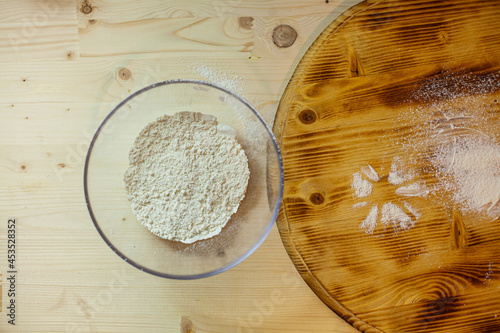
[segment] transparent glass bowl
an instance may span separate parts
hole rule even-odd
[[[133,94],[118,105],[105,119],[98,129],[90,145],[85,164],[84,175],[85,196],[90,215],[100,235],[116,254],[129,263],[142,270],[161,277],[180,279],[192,279],[205,277],[220,273],[238,264],[250,255],[264,241],[277,217],[283,194],[283,166],[278,145],[270,129],[255,109],[242,98],[214,84],[192,80],[173,80],[153,84]],[[182,111],[193,111],[216,116],[219,122],[233,127],[237,133],[236,137],[247,155],[251,174],[245,197],[237,211],[219,235],[190,244],[171,241],[157,237],[137,221],[128,200],[123,178],[129,164],[128,154],[137,136],[147,124],[166,114],[171,115]]]

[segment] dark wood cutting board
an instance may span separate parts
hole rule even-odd
[[[316,294],[334,311],[359,330],[365,332],[500,332],[500,243],[499,194],[491,193],[489,199],[476,187],[481,185],[491,190],[500,175],[492,170],[500,169],[500,161],[495,160],[499,143],[500,77],[500,1],[451,0],[447,1],[400,1],[369,1],[358,4],[336,19],[318,38],[303,57],[284,93],[277,112],[274,130],[282,150],[285,174],[285,186],[282,210],[277,222],[283,242],[297,269]],[[484,196],[476,200],[476,192]],[[491,181],[483,181],[489,174]]]

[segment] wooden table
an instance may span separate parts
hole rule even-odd
[[[326,307],[306,285],[291,262],[275,227],[260,248],[247,260],[228,272],[206,279],[191,281],[174,281],[151,276],[128,265],[110,250],[95,230],[87,210],[83,194],[83,163],[90,140],[97,127],[110,110],[127,95],[155,81],[178,78],[203,79],[224,85],[242,95],[255,105],[268,122],[272,123],[280,97],[300,58],[318,35],[331,21],[359,1],[243,0],[191,0],[189,4],[173,0],[76,0],[0,0],[0,145],[0,212],[0,267],[2,281],[1,332],[329,332],[352,332],[356,331]],[[7,257],[7,220],[16,217],[16,327],[7,323],[8,292],[10,288]],[[273,29],[282,24],[292,26],[299,35],[290,47],[279,49],[272,40]]]

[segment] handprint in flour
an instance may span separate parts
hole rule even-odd
[[[401,230],[408,230],[412,228],[421,217],[421,213],[408,202],[402,201],[404,207],[409,214],[400,206],[391,202],[384,203],[380,209],[376,203],[372,206],[367,216],[360,224],[360,228],[369,234],[373,234],[380,217],[380,221],[384,226],[392,226],[396,233]],[[407,172],[404,164],[397,156],[393,160],[387,181],[394,186],[399,186],[395,189],[395,193],[403,197],[425,197],[430,192],[423,181],[411,182],[414,178],[413,174]],[[360,171],[353,174],[351,186],[353,188],[355,197],[361,198],[365,198],[371,195],[373,188],[373,184],[381,180],[380,176],[370,164],[362,167]],[[369,205],[367,200],[354,204],[353,208],[357,208]]]

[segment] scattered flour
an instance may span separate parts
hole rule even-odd
[[[355,204],[354,203],[353,208],[357,209],[356,208],[364,207],[368,205],[368,202],[360,202]]]
[[[492,216],[498,216],[500,212],[500,146],[491,140],[488,140],[480,136],[461,136],[452,141],[440,145],[435,148],[433,156],[430,157],[430,161],[437,170],[440,181],[439,186],[451,191],[452,197],[455,203],[460,204],[463,210],[470,211],[484,212]]]
[[[365,198],[372,193],[373,184],[363,178],[376,182],[387,179],[390,184],[397,186],[394,193],[409,200],[413,197],[425,197],[434,195],[445,204],[450,200],[464,211],[483,213],[495,218],[500,217],[500,133],[498,129],[498,112],[500,105],[497,95],[500,91],[500,72],[495,73],[475,75],[464,73],[458,74],[450,72],[440,74],[426,82],[421,83],[407,102],[409,106],[395,121],[398,125],[413,126],[413,131],[396,143],[420,153],[422,160],[427,160],[438,181],[436,185],[429,187],[422,181],[410,183],[415,177],[397,156],[393,159],[388,176],[380,175],[369,165],[362,167],[360,172],[354,173],[351,185],[357,198]],[[384,203],[381,209],[375,204],[359,227],[369,234],[373,234],[379,217],[382,224],[392,226],[396,232],[411,229],[422,216],[421,212],[408,202],[401,201],[405,209],[391,202]],[[353,205],[353,209],[369,205],[364,201]],[[439,199],[443,192],[450,196]]]
[[[421,213],[415,208],[405,201],[403,206],[414,216],[414,220],[398,206],[390,202],[382,205],[381,218],[381,222],[386,225],[392,224],[395,232],[402,230],[408,230],[415,226],[416,221],[420,219]],[[406,167],[399,157],[395,157],[391,165],[391,170],[387,178],[392,185],[399,185],[414,178],[414,175],[407,172]],[[355,197],[362,198],[369,196],[372,192],[373,188],[373,184],[367,180],[363,179],[362,174],[358,172],[353,174],[353,179],[351,186],[355,192]],[[421,196],[426,196],[429,191],[423,181],[399,187],[395,191],[396,194],[409,197]],[[376,227],[379,214],[379,206],[375,204],[359,227],[368,234],[373,234]],[[380,181],[380,176],[370,164],[362,167],[361,171],[366,177],[375,182]],[[353,205],[353,209],[368,206],[368,202],[363,201]]]
[[[164,116],[149,124],[141,131],[129,153],[129,167],[124,176],[125,185],[132,208],[140,223],[161,238],[188,243],[212,237],[218,234],[237,210],[245,195],[250,173],[245,153],[233,134],[226,131],[218,124],[215,117],[191,112],[182,112],[172,116]]]
[[[414,183],[406,186],[402,186],[396,189],[395,193],[399,195],[410,197],[425,197],[430,191],[425,185],[423,182],[416,182]]]
[[[491,282],[493,273],[492,264],[493,264],[491,260],[489,260],[488,267],[488,269],[485,276],[485,282]]]
[[[364,221],[360,224],[360,228],[369,234],[373,234],[373,232],[375,229],[377,225],[377,221],[379,213],[379,210],[377,205],[373,205],[368,215]]]
[[[377,182],[381,179],[380,178],[378,174],[374,168],[372,166],[368,164],[367,166],[363,166],[361,169],[361,170],[366,177],[375,182]]]
[[[359,198],[367,197],[368,196],[372,193],[373,185],[367,180],[363,179],[361,173],[357,173],[353,174],[353,179],[351,185],[355,192],[355,195]]]
[[[410,107],[399,115],[396,123],[414,127],[411,134],[402,139],[403,147],[421,152],[421,156],[429,161],[438,182],[430,191],[446,206],[450,201],[463,211],[468,213],[485,214],[493,218],[500,217],[500,152],[498,124],[498,112],[500,105],[497,97],[500,92],[500,72],[484,74],[476,74],[453,71],[446,71],[421,83],[407,102]]]
[[[422,215],[422,213],[420,212],[412,206],[407,202],[403,202],[406,209],[414,216],[416,220],[420,219],[420,218]]]
[[[390,202],[383,204],[381,222],[386,225],[392,224],[395,231],[400,230],[407,230],[413,227],[415,223],[400,207]]]
[[[408,181],[414,178],[413,174],[408,173],[406,169],[404,164],[398,156],[396,156],[393,160],[389,174],[388,179],[389,182],[394,185],[400,185],[407,181]]]
[[[245,90],[243,83],[243,78],[237,75],[232,71],[227,69],[223,72],[205,63],[197,63],[189,64],[189,68],[191,69],[206,80],[216,84],[224,88],[241,96],[244,95]]]
[[[196,61],[188,64],[190,69],[204,80],[222,87],[230,92],[248,100],[253,106],[258,108],[261,103],[252,96],[247,94],[247,90],[248,86],[242,76],[238,75],[233,71],[226,68],[220,69],[201,61]],[[245,132],[248,134],[245,138],[246,149],[250,149],[254,152],[253,156],[261,156],[265,153],[266,143],[266,139],[263,135],[263,131],[262,126],[259,122],[258,118],[249,111],[240,101],[233,97],[225,96],[220,96],[221,101],[229,105],[241,124],[245,124]],[[266,123],[272,125],[274,122],[275,113],[265,113],[259,112],[260,116],[264,119]]]

